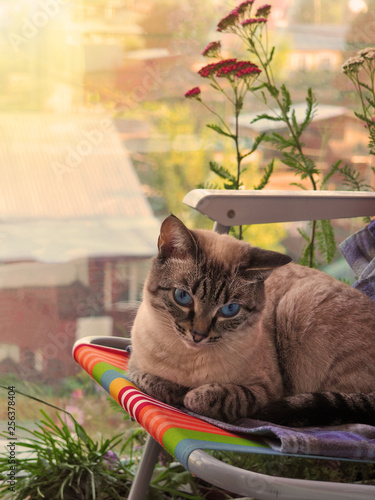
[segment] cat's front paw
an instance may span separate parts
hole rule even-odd
[[[231,423],[235,422],[241,418],[250,417],[256,405],[256,398],[253,392],[250,388],[244,386],[232,384],[205,384],[189,391],[185,396],[184,401],[184,406],[189,410],[207,417]]]
[[[221,409],[222,402],[219,396],[220,392],[214,384],[207,384],[189,391],[185,396],[184,401],[184,406],[191,411],[201,415],[220,420],[222,420]]]
[[[232,422],[236,420],[240,417],[237,410],[230,401],[236,396],[230,394],[230,392],[226,386],[221,384],[206,384],[189,391],[184,398],[184,406],[191,411],[204,416],[214,419],[228,422]]]
[[[188,390],[188,388],[154,375],[148,373],[136,372],[131,372],[130,374],[132,382],[143,392],[155,398],[168,404],[177,405],[182,405],[184,396]]]

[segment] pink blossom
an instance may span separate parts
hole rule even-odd
[[[115,453],[111,450],[108,451],[108,452],[103,455],[103,462],[107,467],[107,468],[111,470],[112,469],[119,463],[119,459]]]

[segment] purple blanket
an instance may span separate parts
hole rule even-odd
[[[358,278],[353,286],[369,296],[375,302],[375,219],[370,224],[345,240],[340,246],[340,250],[343,255],[355,273]]]
[[[261,437],[274,450],[288,454],[313,455],[334,458],[345,458],[356,460],[375,461],[375,427],[362,424],[354,424],[326,427],[320,427],[292,428],[250,419],[242,419],[234,425],[215,420],[188,412],[198,418],[202,419],[230,432],[246,434],[251,440],[251,436]]]

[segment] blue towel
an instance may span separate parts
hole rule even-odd
[[[375,219],[370,224],[351,236],[341,243],[340,248],[341,252],[356,275],[358,279],[353,286],[367,295],[375,302]]]

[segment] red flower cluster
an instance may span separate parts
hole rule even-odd
[[[255,65],[251,65],[251,66],[241,69],[236,73],[236,77],[238,78],[245,77],[249,75],[253,76],[255,74],[260,74],[261,72],[261,70]]]
[[[251,18],[246,20],[241,23],[243,27],[254,24],[259,24],[266,23],[267,21],[267,19],[262,17],[257,17],[259,18]]]
[[[265,4],[257,9],[256,13],[256,17],[265,17],[267,18],[270,13],[271,9],[271,5],[267,4]]]
[[[203,51],[202,54],[205,57],[218,57],[220,53],[221,49],[221,42],[219,41],[215,41],[217,42],[213,42],[209,43]]]
[[[239,15],[241,15],[245,12],[248,7],[251,7],[255,0],[247,0],[241,3],[241,4],[237,6],[235,10],[237,11]]]
[[[201,68],[198,72],[199,75],[205,78],[215,75],[218,70],[224,66],[227,65],[231,64],[236,62],[237,61],[234,57],[234,59],[228,59],[220,61],[221,62],[213,63],[209,64]]]
[[[234,9],[226,16],[220,20],[217,26],[217,31],[221,32],[226,30],[231,27],[233,27],[238,19],[239,15],[238,10]]]
[[[207,65],[199,70],[198,74],[205,78],[213,76],[219,77],[223,77],[234,76],[238,78],[245,77],[251,75],[259,74],[261,71],[255,64],[248,61],[237,61],[237,59],[228,59],[218,62]]]
[[[266,22],[271,10],[271,5],[266,4],[258,8],[255,15],[255,19],[250,19],[241,22],[246,14],[250,17],[251,10],[254,0],[245,0],[229,13],[228,15],[221,19],[217,26],[217,31],[222,32],[226,31],[231,32],[235,32],[240,23],[244,26],[257,23],[261,24]]]
[[[200,88],[199,87],[195,87],[185,93],[185,97],[188,98],[197,98],[201,92]]]

